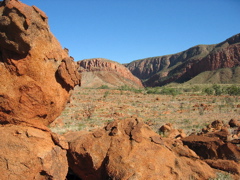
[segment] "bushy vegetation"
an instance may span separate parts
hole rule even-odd
[[[157,94],[170,95],[175,96],[182,93],[181,90],[182,89],[168,87],[164,87],[160,88],[161,87],[156,87],[154,88],[146,88],[146,94]]]
[[[207,94],[208,95],[215,95],[217,96],[225,94],[226,95],[235,96],[239,96],[240,94],[240,87],[239,87],[235,85],[227,86],[222,86],[214,84],[210,87],[205,88],[203,89],[203,93]]]
[[[102,86],[98,87],[98,89],[111,89],[106,85],[100,85]]]
[[[131,87],[130,87],[126,85],[122,86],[121,86],[117,88],[117,90],[124,91],[131,91],[137,93],[141,93],[145,90],[143,89],[138,89]]]
[[[213,95],[214,93],[214,89],[210,87],[205,88],[203,89],[203,93],[207,94],[208,95]]]
[[[237,85],[233,85],[231,86],[226,88],[226,90],[227,94],[235,96],[233,95],[238,96],[240,95],[240,87],[235,86]]]
[[[236,85],[222,85],[215,84],[211,85],[196,85],[184,86],[176,85],[160,87],[148,87],[144,89],[138,89],[124,85],[117,88],[117,90],[124,91],[129,91],[137,93],[154,94],[170,95],[175,96],[181,94],[191,93],[198,94],[213,95],[217,96],[224,95],[236,96],[240,96],[240,87]],[[97,88],[99,89],[112,89],[107,86],[108,85],[103,85],[99,87]]]
[[[157,94],[170,95],[175,96],[181,94],[198,94],[213,95],[217,96],[224,95],[236,96],[240,96],[240,86],[234,85],[226,85],[222,84],[220,85],[216,84],[210,85],[205,84],[197,85],[187,85],[189,86],[183,85],[179,85],[173,84],[175,85],[160,87],[149,87],[145,88],[145,93],[148,94]]]
[[[158,87],[151,88],[147,87],[146,90],[146,94],[160,94],[160,90],[162,90]]]
[[[164,87],[161,91],[161,93],[159,94],[170,95],[175,96],[182,93],[181,90],[174,88]]]
[[[131,87],[130,87],[126,85],[122,85],[124,86],[120,86],[117,88],[116,89],[122,91],[131,91],[136,93],[140,93],[144,91],[144,89],[138,89]],[[96,89],[114,89],[116,88],[110,88],[109,86],[105,85],[102,85]]]

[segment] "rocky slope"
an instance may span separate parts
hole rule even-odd
[[[186,82],[200,73],[205,71],[209,71],[216,70],[222,68],[231,68],[240,65],[240,33],[218,44],[214,45],[199,45],[182,52],[170,55],[149,58],[133,61],[125,66],[136,76],[144,81],[145,86],[161,86],[171,82]]]
[[[238,67],[228,68],[223,68],[211,71],[206,71],[201,73],[185,83],[190,84],[240,84],[240,66],[236,66]]]
[[[108,85],[106,86],[112,87],[127,86],[137,88],[142,88],[143,86],[141,82],[137,77],[133,76],[131,72],[124,66],[116,62],[101,58],[96,58],[94,59],[90,59],[79,61],[78,60],[79,69],[78,69],[82,76],[81,86],[84,87],[99,87],[103,85]]]

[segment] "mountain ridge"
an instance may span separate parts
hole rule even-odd
[[[240,64],[240,34],[237,34],[229,38],[224,41],[217,44],[207,45],[197,45],[190,48],[184,51],[169,55],[159,56],[141,59],[133,61],[125,65],[134,75],[143,81],[145,86],[161,86],[173,82],[177,82],[182,83],[189,80],[202,72],[207,71],[215,70],[221,68],[231,68]]]
[[[93,58],[91,59],[85,59],[77,62],[78,66],[78,71],[82,76],[82,87],[99,87],[105,85],[111,87],[127,86],[137,88],[143,88],[142,82],[130,72],[130,70],[126,68],[126,67],[119,63],[108,59],[100,58]]]

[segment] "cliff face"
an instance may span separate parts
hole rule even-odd
[[[132,87],[139,88],[143,87],[142,83],[141,82],[137,77],[133,76],[131,72],[124,66],[116,62],[101,58],[94,58],[96,59],[91,59],[83,60],[78,62],[79,67],[79,71],[82,75],[82,87],[98,87],[102,85],[104,85],[113,86],[113,87],[126,85]]]
[[[202,72],[207,71],[215,70],[221,68],[231,68],[240,65],[240,33],[220,43],[215,45],[199,45],[191,48],[187,50],[176,54],[156,57],[149,58],[133,61],[125,66],[136,76],[143,80],[147,80],[143,83],[147,86],[159,86],[164,85],[171,82],[184,82],[191,79],[197,75]]]

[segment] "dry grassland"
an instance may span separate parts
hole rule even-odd
[[[188,93],[173,96],[169,95],[147,94],[143,92],[139,93],[129,91],[106,89],[85,89],[77,86],[73,92],[70,102],[60,116],[51,124],[51,128],[53,131],[61,134],[70,131],[86,130],[88,131],[94,128],[103,126],[107,123],[116,119],[124,119],[132,116],[141,119],[152,127],[153,130],[157,132],[162,125],[166,123],[172,123],[175,128],[182,129],[188,134],[194,131],[198,131],[208,124],[215,120],[221,120],[227,123],[230,119],[235,118],[239,119],[240,115],[240,96],[231,96],[227,95],[217,96],[210,96],[198,94]]]

